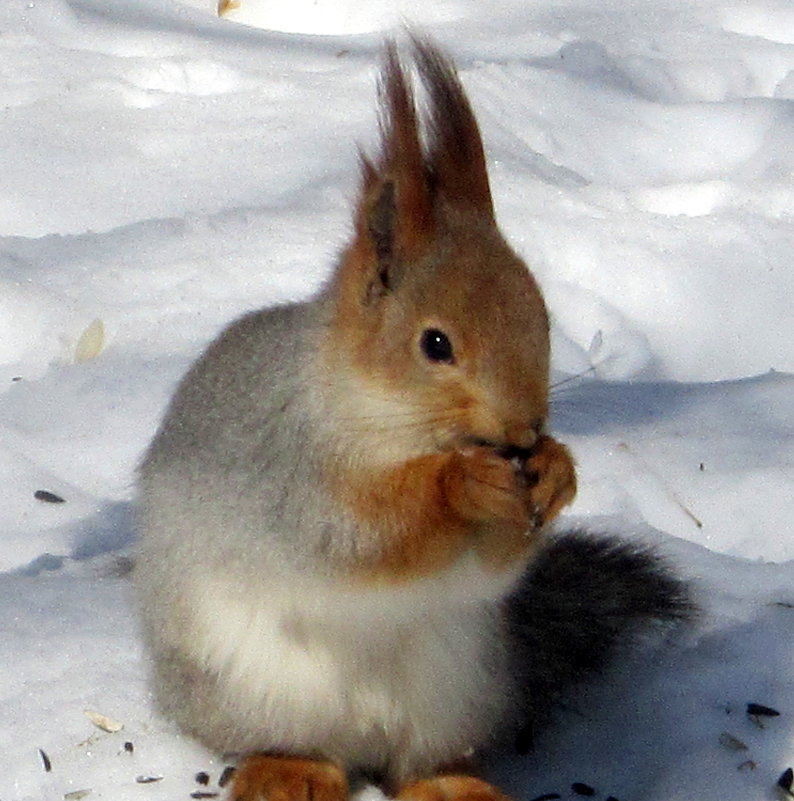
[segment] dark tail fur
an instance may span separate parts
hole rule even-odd
[[[618,646],[624,641],[654,625],[682,622],[694,616],[695,610],[686,586],[651,549],[610,537],[598,537],[574,530],[557,538],[538,557],[507,601],[506,614],[512,645],[513,670],[518,679],[520,715],[519,749],[526,751],[537,728],[545,724],[565,691],[605,667]]]

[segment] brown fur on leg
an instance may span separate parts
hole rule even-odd
[[[290,757],[255,754],[245,758],[235,772],[229,797],[230,801],[348,801],[348,786],[345,774],[341,768],[332,762]]]
[[[510,799],[493,786],[477,778],[468,775],[453,774],[438,776],[417,781],[404,786],[397,795],[398,801],[510,801]]]

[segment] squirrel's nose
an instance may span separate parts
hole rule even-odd
[[[531,449],[544,429],[544,422],[540,420],[534,420],[532,421],[516,421],[508,423],[505,427],[505,433],[504,440],[509,446],[520,449]]]

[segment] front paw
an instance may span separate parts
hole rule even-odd
[[[347,779],[341,768],[330,762],[290,757],[255,754],[245,758],[234,773],[228,801],[348,801]]]
[[[483,446],[473,446],[468,448],[452,452],[446,466],[444,481],[447,501],[458,516],[467,521],[484,524],[499,523],[526,530],[531,527],[534,507],[531,497],[532,490],[518,466],[491,448]]]
[[[539,529],[556,517],[564,506],[572,501],[576,492],[576,481],[575,466],[570,453],[566,447],[549,436],[541,436],[533,447],[527,459],[520,467],[529,487],[532,510],[532,528]]]

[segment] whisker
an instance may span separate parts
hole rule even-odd
[[[596,371],[598,365],[591,365],[590,367],[576,374],[571,375],[550,385],[549,387],[550,393],[557,389]]]

